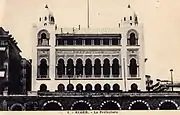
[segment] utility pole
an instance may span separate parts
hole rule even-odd
[[[171,78],[172,90],[173,92],[173,69],[170,69],[171,74]]]
[[[90,23],[90,19],[88,18],[90,18],[89,9],[89,0],[87,0],[87,25],[88,29],[90,24],[88,23]]]

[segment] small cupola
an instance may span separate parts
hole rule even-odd
[[[132,8],[131,9],[130,3],[127,8],[126,8],[124,12],[123,19],[121,19],[121,25],[130,25],[130,26],[134,25],[138,25],[138,18],[136,14]]]
[[[44,26],[48,25],[46,24],[54,25],[55,23],[55,19],[52,12],[50,10],[48,6],[49,5],[45,5],[45,8],[43,12],[41,18],[40,16],[39,21],[44,23]]]

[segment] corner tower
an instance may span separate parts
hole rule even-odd
[[[32,51],[33,58],[32,67],[33,67],[32,70],[32,91],[36,91],[39,90],[40,84],[47,84],[47,83],[51,78],[51,76],[54,76],[55,72],[55,67],[51,65],[54,63],[54,54],[55,38],[55,34],[54,34],[56,29],[55,18],[53,14],[50,10],[47,4],[43,10],[42,14],[39,18],[38,22],[33,25],[33,34],[31,35],[35,35],[32,38],[32,44],[33,42]]]
[[[123,35],[122,44],[124,45],[122,46],[123,54],[122,60],[124,63],[124,78],[125,82],[124,82],[126,89],[127,90],[138,87],[139,90],[146,90],[145,81],[145,68],[144,45],[143,26],[141,23],[139,23],[137,14],[134,11],[129,4],[128,7],[126,7],[123,17],[123,19],[121,19],[121,23],[120,23]]]

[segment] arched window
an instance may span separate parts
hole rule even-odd
[[[114,84],[113,87],[113,91],[116,92],[120,91],[120,86],[118,84]]]
[[[89,77],[92,75],[92,63],[90,59],[86,59],[85,68],[85,74],[88,78]]]
[[[47,18],[46,15],[44,19],[46,22]]]
[[[76,91],[80,92],[83,91],[83,85],[81,84],[77,84],[76,87]]]
[[[65,67],[64,60],[63,59],[59,59],[58,62],[57,69],[57,73],[58,77],[63,77],[61,76],[65,75]]]
[[[50,18],[53,23],[55,21],[54,18],[54,17],[52,17]]]
[[[101,85],[100,84],[96,84],[95,87],[95,91],[101,91]]]
[[[138,67],[135,59],[133,57],[130,61],[129,72],[131,77],[136,77],[137,75],[137,69]]]
[[[38,41],[38,45],[43,46],[48,46],[49,44],[49,37],[48,39],[46,33],[42,33],[40,36],[39,40]]]
[[[113,77],[119,77],[120,72],[119,71],[120,68],[119,61],[118,59],[113,59],[112,69],[112,73]]]
[[[67,87],[67,91],[73,91],[74,89],[74,88],[73,84],[68,84]]]
[[[104,77],[109,77],[110,73],[110,64],[109,59],[105,59],[104,61],[103,68],[103,73]]]
[[[134,83],[131,85],[131,92],[138,92],[138,85]]]
[[[86,84],[85,89],[87,91],[92,91],[92,85],[90,84]]]
[[[39,69],[40,67],[40,78],[47,78],[48,76],[48,67],[46,59],[41,59]]]
[[[57,88],[59,92],[63,92],[65,88],[66,87],[62,84],[59,84]]]
[[[138,19],[139,18],[135,17],[135,21],[138,21]]]
[[[136,34],[132,33],[130,35],[130,45],[136,45],[136,40],[135,35]]]
[[[138,45],[138,37],[137,39],[135,33],[131,32],[133,33],[130,33],[130,37],[128,39],[128,45]]]
[[[74,64],[72,59],[68,59],[67,64],[66,74],[70,77],[73,77],[74,73]]]
[[[105,84],[104,86],[104,90],[105,92],[109,92],[110,90],[110,85],[109,84]]]
[[[130,20],[132,20],[132,16],[130,16]]]
[[[94,73],[95,77],[100,77],[101,75],[101,63],[100,59],[95,59],[94,69]]]
[[[40,91],[42,92],[47,91],[47,86],[45,84],[41,84],[40,87]]]
[[[81,59],[77,59],[76,64],[76,75],[79,76],[83,75],[83,64]]]

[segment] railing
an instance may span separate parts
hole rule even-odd
[[[147,92],[132,93],[130,92],[71,92],[73,91],[69,92],[67,91],[65,92],[39,92],[38,95],[41,96],[46,97],[50,96],[54,95],[52,96],[65,97],[180,97],[180,92],[156,92],[158,93],[152,92],[153,93]]]
[[[48,79],[46,80],[50,79],[48,75],[40,75],[36,78],[37,80],[41,79],[45,80]]]
[[[122,76],[118,75],[57,75],[55,79],[103,79],[101,78],[106,79],[122,79]]]

